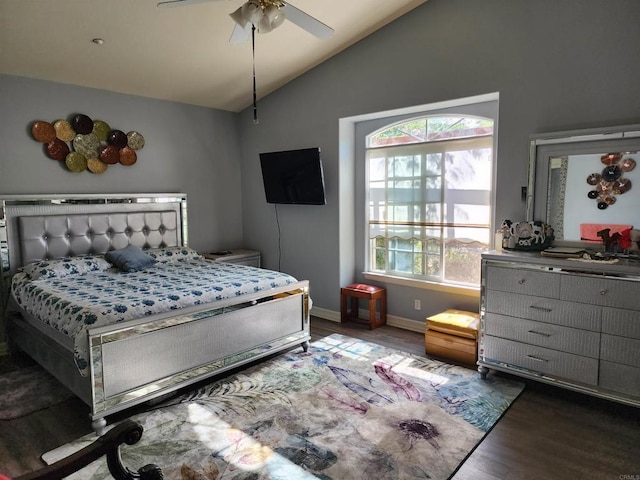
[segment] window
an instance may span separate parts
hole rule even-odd
[[[366,152],[368,207],[368,272],[461,286],[480,286],[480,255],[490,247],[492,210],[493,144],[494,123],[492,119],[455,115],[438,115],[417,118],[386,126],[368,135]]]

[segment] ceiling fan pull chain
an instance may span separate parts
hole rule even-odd
[[[259,124],[257,113],[257,97],[256,84],[255,61],[255,35],[256,27],[252,23],[252,43],[253,65],[253,120],[254,124]]]

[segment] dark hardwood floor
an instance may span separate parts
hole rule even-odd
[[[475,480],[512,479],[640,480],[640,409],[595,398],[535,382],[527,382],[526,389],[454,475],[453,480]],[[0,472],[14,476],[42,467],[39,455],[91,431],[87,407],[79,400],[74,398],[50,408],[18,419],[0,422]],[[371,331],[358,324],[340,324],[313,317],[311,326],[312,340],[337,332],[424,356],[424,335],[387,326]],[[30,360],[24,358],[0,359],[0,373],[30,365]]]

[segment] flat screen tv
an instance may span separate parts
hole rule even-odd
[[[326,205],[322,164],[319,147],[277,152],[259,153],[266,199],[267,203],[285,204]]]

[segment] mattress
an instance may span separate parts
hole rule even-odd
[[[75,362],[83,377],[89,374],[88,328],[111,325],[121,322],[240,296],[296,283],[297,279],[289,275],[269,270],[240,265],[194,259],[189,261],[170,263],[159,263],[139,272],[123,273],[113,269],[69,275],[61,277],[32,279],[24,272],[19,272],[13,277],[11,293],[18,306],[30,316],[73,340]]]

